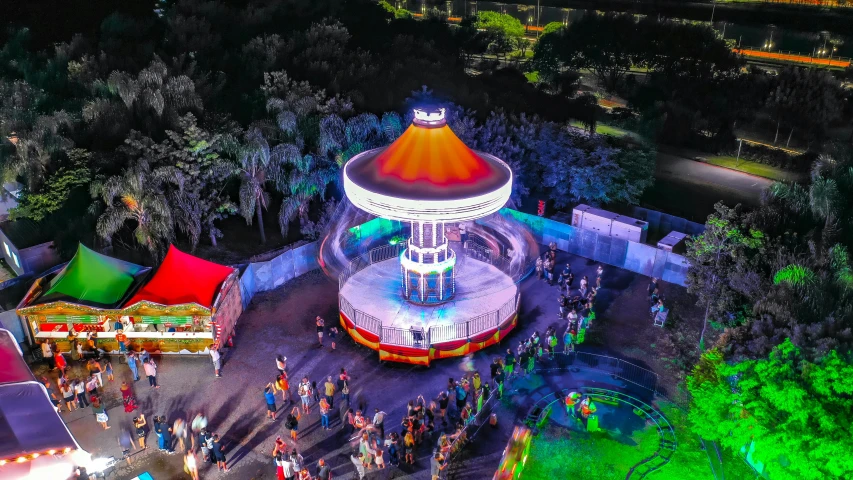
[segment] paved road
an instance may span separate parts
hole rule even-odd
[[[707,215],[713,212],[713,205],[720,200],[732,206],[738,203],[751,206],[758,206],[762,190],[772,184],[770,180],[699,162],[667,153],[659,152],[657,157],[656,184],[643,195],[643,202],[658,209],[665,207],[664,211],[704,223]]]

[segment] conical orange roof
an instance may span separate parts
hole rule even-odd
[[[511,173],[504,163],[492,156],[476,152],[467,147],[444,122],[441,116],[441,121],[434,125],[424,125],[416,120],[397,140],[387,147],[366,152],[350,160],[346,168],[348,179],[366,190],[397,198],[416,200],[448,200],[472,197],[496,190],[511,180]]]

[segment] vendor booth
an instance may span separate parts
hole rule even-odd
[[[150,269],[101,255],[81,245],[76,255],[68,264],[36,281],[18,307],[17,312],[26,322],[34,340],[53,339],[60,351],[70,351],[79,342],[110,353],[119,353],[124,348],[138,351],[143,349],[150,352],[196,354],[207,353],[210,346],[220,339],[227,341],[242,310],[237,270],[194,257],[171,247],[161,265],[152,273]]]

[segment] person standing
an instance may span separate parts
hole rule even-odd
[[[214,367],[215,377],[217,378],[221,378],[220,370],[221,368],[221,357],[218,348],[214,347],[210,349],[210,354],[212,362]]]
[[[106,413],[106,409],[105,408],[97,397],[92,397],[92,405],[91,407],[98,423],[106,430],[110,428],[107,423],[109,419]]]
[[[288,415],[285,423],[285,427],[290,430],[292,440],[297,442],[298,432],[298,423],[300,415],[299,407],[295,406]]]
[[[318,462],[317,469],[317,474],[316,476],[317,480],[331,480],[331,468],[326,464],[325,460],[321,458]]]
[[[460,240],[462,244],[463,248],[465,248],[468,237],[467,228],[464,222],[460,222],[458,227],[460,236]]]
[[[220,471],[227,472],[230,470],[227,467],[226,458],[224,452],[222,443],[219,435],[215,433],[212,438],[213,438],[213,447],[211,451],[216,461],[218,467]]]
[[[311,396],[311,386],[308,377],[303,377],[303,378],[298,387],[298,395],[300,396],[302,404],[302,409],[305,414],[310,414]]]
[[[506,379],[512,376],[514,368],[516,361],[516,359],[509,347],[506,351],[506,354],[504,358],[504,371],[506,375]]]
[[[544,271],[544,263],[542,257],[537,257],[537,258],[535,262],[535,268],[538,279],[543,279]]]
[[[588,286],[588,277],[584,275],[580,281],[580,285],[579,289],[580,291],[581,297],[585,297],[587,292]]]
[[[154,416],[154,431],[158,438],[158,449],[161,451],[165,450],[165,445],[163,433],[165,426],[163,420],[160,416]]]
[[[335,390],[336,392],[336,387],[332,380],[332,376],[328,376],[326,381],[324,385],[325,394],[325,398],[330,408],[334,408],[334,399],[333,401]]]
[[[138,417],[134,417],[132,421],[133,421],[134,429],[141,448],[143,450],[147,448],[145,444],[145,438],[146,434],[144,426],[145,427],[146,423],[144,414],[140,414]]]
[[[335,352],[336,346],[336,339],[337,335],[339,332],[338,328],[334,325],[333,325],[329,327],[328,332],[328,336],[331,343],[331,350]]]
[[[596,274],[596,278],[597,276],[596,283],[596,289],[600,288],[603,274],[603,267],[604,266],[600,265],[597,267]]]
[[[55,361],[56,368],[60,369],[60,377],[64,376],[67,366],[67,362],[63,356],[62,352],[56,352],[54,357]]]
[[[363,479],[366,473],[365,468],[363,462],[363,455],[360,451],[356,454],[351,454],[351,461],[355,466],[359,479]]]
[[[337,385],[338,389],[341,393],[342,397],[342,401],[346,401],[349,406],[349,387],[348,383],[350,378],[345,368],[341,368],[341,372],[337,381]]]
[[[558,317],[562,318],[566,315],[569,305],[569,300],[565,295],[561,294],[558,299],[559,310]]]
[[[139,380],[139,375],[137,361],[138,356],[135,352],[131,352],[126,358],[127,364],[133,375],[134,382]]]
[[[264,389],[264,396],[266,401],[267,409],[267,417],[273,421],[276,419],[276,414],[275,395],[272,386],[269,383]]]
[[[48,339],[41,343],[42,356],[46,361],[48,365],[48,369],[51,370],[56,367],[54,355],[53,346],[51,341],[52,340]]]
[[[571,274],[571,266],[568,262],[561,272],[559,278],[559,282],[558,282],[560,286],[564,286],[565,285],[569,275]]]
[[[295,469],[291,460],[290,454],[285,451],[281,455],[280,465],[282,468],[282,472],[285,480],[294,480],[296,475]]]
[[[275,380],[274,384],[276,389],[282,392],[282,401],[285,402],[292,403],[292,401],[289,390],[289,385],[288,380],[286,374],[280,374]]]
[[[165,418],[161,417],[162,432],[162,436],[165,452],[170,454],[175,453],[172,446],[173,434],[173,430],[171,426],[167,424]]]
[[[278,355],[276,358],[276,367],[279,371],[281,376],[282,375],[286,375],[285,371],[286,369],[286,362],[287,358],[282,355]]]
[[[385,436],[384,421],[387,414],[383,411],[381,411],[376,407],[375,412],[373,419],[373,424],[379,431],[379,436],[380,440],[384,440]]]
[[[320,400],[319,405],[320,412],[321,418],[321,425],[324,430],[330,430],[330,422],[329,415],[331,408],[326,398],[328,397],[325,397]]]
[[[440,452],[436,452],[431,459],[430,464],[431,480],[438,480],[441,472],[448,465],[444,464],[444,458]]]
[[[325,326],[324,319],[317,315],[316,320],[316,329],[319,343],[319,347],[323,347],[323,338]]]
[[[155,389],[159,389],[161,387],[157,383],[156,377],[157,373],[157,368],[154,360],[149,358],[148,362],[143,365],[146,374],[149,381],[149,385]]]
[[[116,331],[116,341],[118,342],[119,350],[119,354],[126,354],[127,350],[127,337],[124,333],[122,328]]]

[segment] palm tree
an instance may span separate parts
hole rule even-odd
[[[93,182],[90,188],[91,196],[102,199],[106,207],[98,219],[95,231],[107,242],[130,222],[134,225],[133,234],[137,242],[148,250],[154,258],[159,258],[174,236],[172,214],[166,197],[163,193],[161,187],[167,180],[160,172],[152,171],[146,161],[140,160],[132,167],[125,170],[122,175],[113,176],[104,181]]]
[[[289,223],[298,216],[302,224],[307,218],[308,210],[311,200],[319,196],[322,200],[327,185],[332,182],[337,175],[336,171],[319,165],[314,156],[309,154],[303,156],[293,144],[277,146],[274,150],[274,156],[280,156],[282,164],[288,167],[287,175],[282,177],[278,186],[279,190],[289,194],[283,201],[279,216],[279,224],[282,235],[286,237],[289,227]]]
[[[256,215],[262,243],[266,243],[263,221],[262,210],[268,208],[269,202],[269,196],[266,190],[268,182],[280,183],[282,176],[282,163],[285,157],[284,152],[279,152],[275,155],[271,155],[269,144],[259,128],[252,128],[246,133],[244,142],[239,149],[239,161],[238,170],[241,180],[239,191],[239,208],[241,215],[245,218],[248,225],[252,224],[252,217]]]
[[[42,115],[36,118],[34,122],[29,128],[10,133],[8,140],[15,146],[15,154],[11,157],[7,168],[14,174],[20,174],[24,176],[31,191],[35,191],[40,187],[47,176],[49,167],[53,160],[55,154],[71,149],[74,145],[73,141],[63,135],[64,130],[71,127],[72,121],[71,116],[62,110],[49,115]]]

